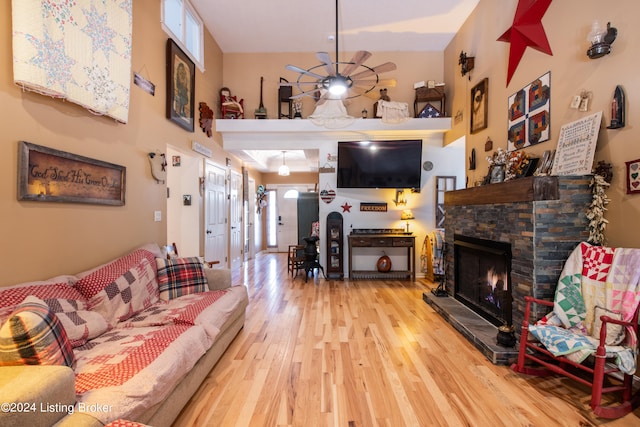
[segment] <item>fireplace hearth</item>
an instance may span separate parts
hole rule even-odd
[[[454,276],[455,280],[454,297],[493,324],[497,326],[512,324],[512,302],[510,272],[511,268],[511,244],[455,234],[454,239]]]

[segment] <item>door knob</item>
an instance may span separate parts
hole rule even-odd
[[[206,234],[210,234],[213,232],[210,230],[206,230]]]

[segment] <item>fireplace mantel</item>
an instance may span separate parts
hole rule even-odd
[[[538,201],[555,200],[559,200],[558,181],[558,176],[541,176],[537,177],[529,177],[464,189],[446,192],[445,195],[445,205],[451,206],[508,203],[531,202]]]

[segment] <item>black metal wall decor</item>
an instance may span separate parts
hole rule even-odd
[[[617,129],[625,127],[625,95],[622,88],[619,84],[615,89],[614,93],[611,106],[611,118],[610,125],[606,127],[609,129]]]

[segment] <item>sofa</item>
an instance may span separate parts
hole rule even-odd
[[[117,425],[125,420],[153,426],[170,426],[244,325],[248,296],[245,286],[232,286],[229,270],[208,268],[196,257],[168,259],[157,244],[149,244],[93,269],[73,275],[60,276],[44,281],[26,283],[0,289],[0,425],[25,426],[90,426]]]

